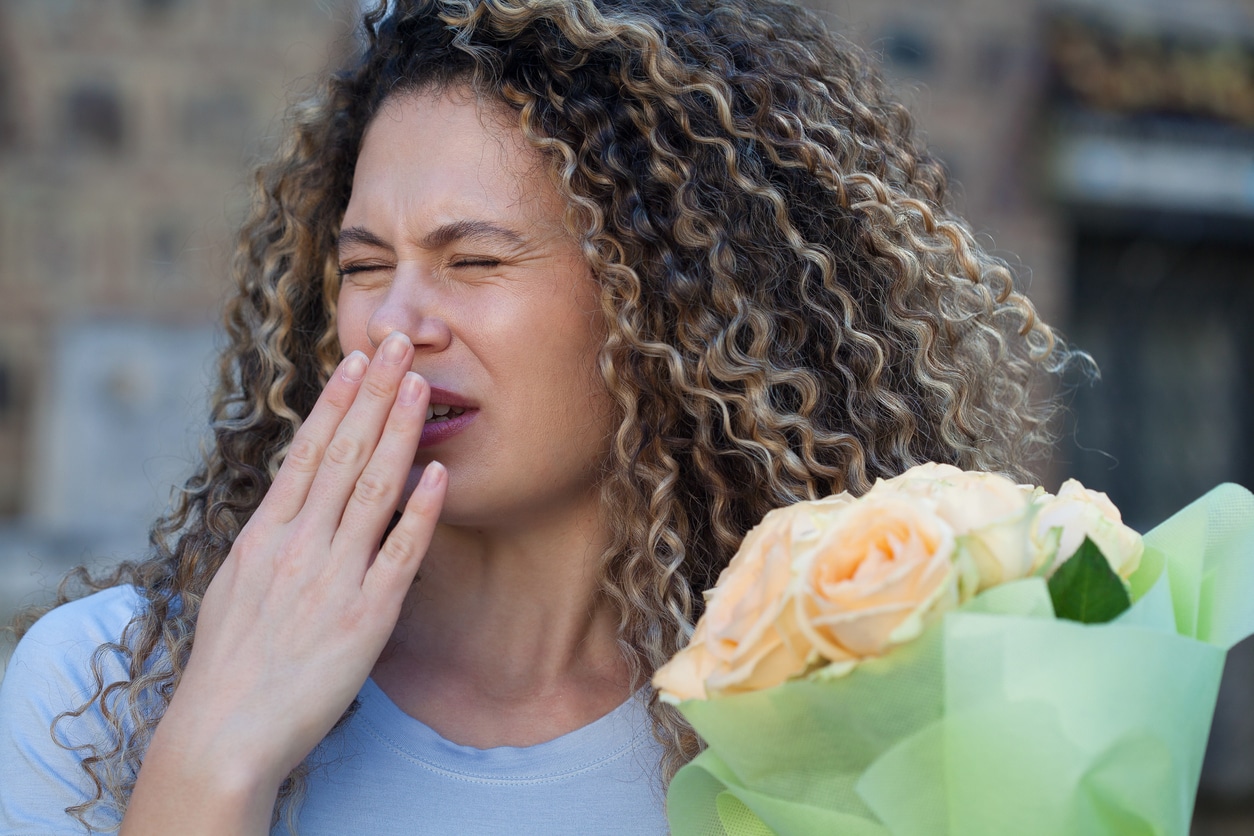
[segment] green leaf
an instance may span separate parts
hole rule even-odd
[[[1131,599],[1123,582],[1113,570],[1097,545],[1087,536],[1074,555],[1060,566],[1047,584],[1057,617],[1088,624],[1105,623],[1115,618],[1131,606]]]

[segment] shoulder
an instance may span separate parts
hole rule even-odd
[[[76,682],[90,676],[93,658],[98,648],[120,641],[126,627],[142,607],[142,598],[134,588],[128,585],[110,588],[55,608],[39,619],[29,630],[16,647],[5,672],[3,692],[11,691],[10,682],[28,687],[51,683],[66,684],[67,679]],[[100,657],[101,663],[110,668],[122,662],[120,658],[110,663],[110,657],[121,654],[107,652]],[[118,673],[126,673],[123,667]]]
[[[63,712],[79,708],[97,691],[97,678],[106,684],[129,678],[125,653],[108,646],[120,641],[127,625],[142,606],[142,598],[132,586],[121,586],[108,589],[58,607],[41,617],[29,630],[15,648],[0,684],[0,732],[12,733],[14,723],[50,723]]]
[[[100,683],[107,684],[129,678],[126,654],[108,646],[119,641],[131,620],[142,608],[142,598],[134,588],[126,586],[109,589],[55,608],[37,621],[16,646],[0,684],[0,788],[0,832],[53,834],[82,831],[64,810],[94,796],[94,786],[81,764],[82,753],[103,746],[106,750],[118,734],[92,700]]]
[[[53,643],[91,641],[97,644],[119,640],[127,624],[142,608],[143,598],[132,585],[121,585],[103,590],[52,609],[35,622],[19,644],[28,648]]]

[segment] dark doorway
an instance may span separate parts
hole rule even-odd
[[[1060,449],[1061,471],[1112,497],[1130,524],[1144,531],[1223,480],[1254,487],[1254,330],[1254,230],[1243,240],[1170,237],[1119,232],[1081,231],[1076,238],[1072,318],[1068,334],[1073,345],[1089,352],[1100,367],[1101,379],[1075,392],[1072,419]]]

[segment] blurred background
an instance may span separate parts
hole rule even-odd
[[[66,569],[142,555],[149,523],[163,509],[197,457],[227,265],[247,198],[250,169],[274,147],[285,109],[309,89],[318,72],[353,50],[356,0],[6,0],[0,4],[0,620],[46,598]],[[1254,484],[1254,0],[810,0],[835,29],[875,54],[956,180],[956,203],[986,246],[1011,261],[1043,316],[1098,361],[1100,382],[1076,383],[1055,455],[1042,477],[1050,488],[1069,475],[1111,495],[1132,525],[1146,529],[1222,480]],[[1202,836],[1254,833],[1254,651],[1240,645],[1229,658],[1193,833]]]

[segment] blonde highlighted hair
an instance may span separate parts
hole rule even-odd
[[[130,660],[129,681],[103,682],[82,710],[101,711],[116,734],[110,747],[84,747],[83,763],[97,794],[69,811],[86,823],[95,804],[124,806],[150,736],[189,656],[201,597],[274,475],[296,430],[341,356],[333,324],[339,283],[335,244],[363,131],[386,98],[400,93],[463,86],[512,110],[527,141],[543,153],[600,290],[607,336],[597,362],[620,416],[603,490],[613,541],[600,566],[601,592],[618,609],[620,649],[634,672],[645,678],[685,643],[708,589],[749,528],[773,507],[872,484],[927,459],[1026,478],[1030,464],[1048,450],[1049,381],[1071,357],[1014,286],[1007,265],[983,251],[946,203],[944,170],[915,137],[910,119],[857,49],[835,37],[810,13],[779,0],[397,0],[365,17],[366,47],[356,61],[293,111],[286,142],[257,176],[255,208],[243,228],[233,267],[239,288],[227,308],[225,349],[211,419],[215,441],[174,511],[153,528],[151,557],[89,587],[133,582],[147,601],[121,644],[101,648]],[[699,750],[694,732],[672,708],[656,703],[650,708],[669,776]],[[300,770],[283,786],[279,808],[291,812],[304,784]]]

